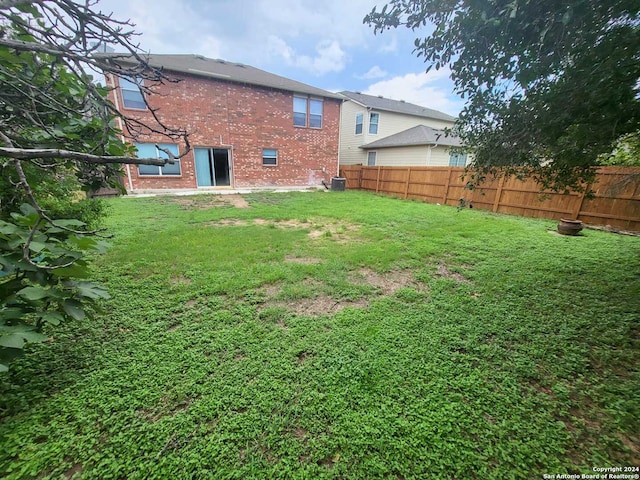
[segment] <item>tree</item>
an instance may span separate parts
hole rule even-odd
[[[622,136],[640,130],[640,104],[638,86],[640,75],[640,2],[629,0],[497,0],[479,2],[464,0],[393,0],[379,10],[375,8],[363,19],[378,32],[403,25],[416,31],[434,25],[433,32],[424,38],[416,38],[414,51],[432,68],[450,67],[456,92],[467,100],[455,129],[474,154],[473,166],[478,172],[477,179],[499,170],[508,174],[532,175],[544,188],[579,189],[583,181],[591,178],[600,156],[610,153]]]
[[[68,318],[83,319],[94,301],[108,295],[101,288],[84,279],[87,275],[86,251],[102,251],[104,245],[96,232],[78,218],[62,219],[46,198],[59,193],[71,176],[78,186],[88,189],[118,184],[121,163],[159,165],[173,163],[178,157],[167,151],[168,159],[135,158],[133,146],[123,141],[123,133],[131,139],[142,133],[159,133],[173,140],[182,139],[189,146],[185,130],[163,124],[153,108],[149,108],[154,121],[148,122],[122,115],[108,99],[109,90],[93,81],[92,72],[145,80],[142,90],[146,97],[152,94],[154,86],[169,80],[161,70],[149,66],[135,41],[135,34],[129,21],[121,21],[96,9],[96,1],[56,0],[0,0],[0,343],[0,370],[6,370],[7,361],[22,349],[27,342],[43,340],[42,329]],[[107,42],[122,52],[128,60],[127,66],[120,65],[115,55],[107,62],[95,55]],[[115,127],[118,118],[124,133]]]
[[[616,145],[612,153],[602,158],[600,163],[603,165],[630,166],[640,166],[640,132],[636,132],[636,133],[623,136]]]

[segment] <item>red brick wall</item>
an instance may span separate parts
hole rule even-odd
[[[293,127],[293,94],[264,87],[252,86],[181,74],[183,81],[159,86],[155,89],[160,95],[150,96],[148,100],[157,111],[158,117],[167,125],[183,128],[189,132],[189,141],[193,147],[229,148],[231,152],[232,174],[232,187],[297,187],[320,185],[321,180],[329,181],[338,171],[338,135],[340,100],[324,98],[323,111],[323,125],[321,129]],[[181,159],[181,176],[139,176],[137,166],[129,166],[134,190],[197,188],[193,150]],[[278,166],[262,166],[262,148],[278,150]],[[117,103],[124,114],[153,122],[148,112],[125,109],[118,91]],[[173,143],[160,136],[149,136],[137,141],[164,143]],[[185,145],[179,144],[180,152],[184,151]],[[129,188],[128,179],[124,184]]]

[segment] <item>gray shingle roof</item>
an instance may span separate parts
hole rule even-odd
[[[418,125],[407,130],[394,134],[364,145],[359,147],[363,149],[371,149],[397,147],[411,146],[430,145],[436,144],[446,146],[452,146],[456,147],[461,145],[459,138],[455,136],[446,136],[445,131],[422,125]]]
[[[144,57],[152,67],[162,68],[166,71],[183,73],[233,82],[268,87],[280,90],[319,96],[329,98],[342,99],[342,96],[290,79],[277,75],[246,65],[218,59],[212,59],[197,55],[175,54],[150,54]],[[113,60],[118,63],[127,64],[132,57],[126,55],[114,53],[98,53],[95,57]]]
[[[376,96],[366,95],[361,93],[348,91],[341,91],[341,95],[373,109],[393,112],[416,116],[454,122],[455,118],[445,113],[432,109],[409,103]]]

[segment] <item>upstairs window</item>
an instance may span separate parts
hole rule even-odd
[[[462,166],[466,166],[467,157],[466,153],[455,152],[450,153],[449,166],[456,167]]]
[[[294,126],[316,128],[322,128],[323,118],[323,101],[321,100],[294,96],[293,102]]]
[[[181,176],[181,168],[180,161],[178,158],[173,165],[169,164],[164,166],[148,165],[138,165],[139,176]],[[166,152],[158,149],[155,144],[149,143],[135,143],[138,158],[149,158],[168,159],[169,157]],[[171,144],[159,144],[158,146],[169,151],[175,156],[179,154],[177,145]]]
[[[306,127],[307,109],[307,99],[299,97],[294,97],[293,109],[294,113],[294,126]]]
[[[123,101],[123,105],[125,108],[136,109],[146,109],[147,107],[142,93],[140,89],[140,85],[143,85],[142,80],[138,78],[135,82],[120,76],[119,81]]]
[[[362,134],[363,130],[363,117],[364,117],[363,113],[357,113],[356,115],[355,128],[355,135]]]
[[[277,166],[277,150],[275,149],[263,149],[262,154],[262,162],[263,166]]]
[[[379,114],[377,113],[370,113],[369,126],[369,134],[377,134],[378,132]]]
[[[309,99],[309,127],[314,128],[322,128],[323,107],[323,103],[321,100]]]

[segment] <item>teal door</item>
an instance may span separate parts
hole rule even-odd
[[[211,170],[210,153],[210,149],[200,148],[195,148],[195,163],[197,186],[200,187],[213,186],[213,178]]]

